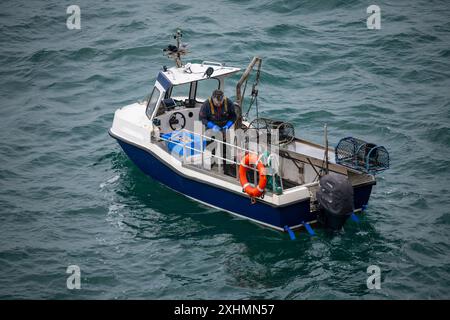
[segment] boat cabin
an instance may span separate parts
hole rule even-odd
[[[156,126],[160,128],[161,133],[168,133],[172,131],[186,129],[192,131],[194,130],[194,121],[199,119],[199,114],[200,108],[204,101],[210,97],[212,92],[216,89],[224,90],[225,84],[225,79],[238,72],[241,68],[227,67],[220,63],[206,61],[201,63],[189,63],[179,68],[173,67],[159,72],[154,87],[147,104],[146,111],[146,115],[152,122]]]

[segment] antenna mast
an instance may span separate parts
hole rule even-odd
[[[172,45],[168,45],[168,47],[164,49],[163,50],[164,54],[169,58],[174,59],[177,67],[178,68],[182,67],[182,63],[181,58],[182,56],[188,53],[187,48],[187,44],[185,44],[181,43],[182,33],[180,29],[177,29],[176,33],[172,36],[176,41],[176,46]]]

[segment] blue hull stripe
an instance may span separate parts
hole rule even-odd
[[[290,227],[301,225],[302,221],[309,222],[316,220],[317,215],[310,212],[310,201],[308,200],[281,207],[276,207],[258,201],[252,205],[248,196],[244,196],[185,177],[172,169],[149,152],[114,137],[128,156],[142,171],[156,180],[181,193],[200,201],[211,205],[269,225],[281,230],[283,230],[286,225]],[[367,203],[372,185],[369,189],[365,187],[355,189],[355,196],[361,197],[355,203]]]

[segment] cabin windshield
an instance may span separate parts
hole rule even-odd
[[[159,99],[161,93],[159,89],[155,86],[151,94],[149,101],[147,105],[146,112],[147,117],[150,119],[156,106]]]
[[[202,102],[212,95],[211,94],[214,90],[219,89],[220,84],[219,80],[214,78],[209,78],[211,79],[207,79],[200,81],[197,82],[196,90],[195,99],[198,102]]]
[[[173,86],[170,91],[166,98],[174,98],[195,99],[196,102],[202,102],[211,96],[212,92],[220,87],[220,80],[214,78],[207,79]]]

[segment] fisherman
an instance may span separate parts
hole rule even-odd
[[[203,103],[200,110],[199,117],[203,124],[208,129],[212,129],[213,132],[218,133],[223,133],[222,137],[224,142],[226,138],[226,131],[232,127],[237,118],[234,106],[232,101],[226,97],[222,91],[218,89],[213,91],[212,96]],[[225,163],[224,168],[224,173],[230,175],[235,175],[232,171],[233,165]],[[223,143],[223,158],[226,158],[226,145]]]
[[[224,132],[233,126],[233,125],[236,120],[236,115],[233,103],[231,100],[224,96],[224,94],[221,90],[217,89],[213,91],[212,96],[203,103],[200,110],[199,117],[203,124],[207,129],[211,129],[215,132],[223,131]]]

